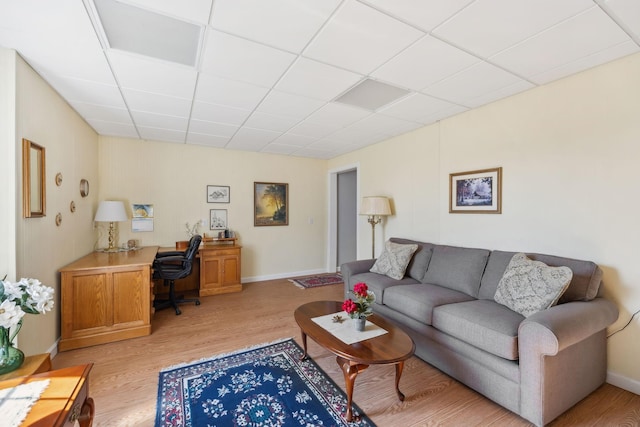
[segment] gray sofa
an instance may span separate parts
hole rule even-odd
[[[601,269],[592,262],[539,254],[526,254],[531,259],[543,262],[549,266],[567,266],[574,272],[570,284],[556,305],[526,317],[494,301],[494,294],[514,252],[447,246],[394,238],[391,242],[418,245],[402,279],[398,280],[369,271],[376,260],[361,260],[343,264],[341,270],[345,284],[345,298],[356,283],[364,281],[377,296],[373,311],[401,326],[415,340],[417,356],[504,407],[538,426],[547,424],[585,397],[605,382],[607,362],[606,328],[618,318],[618,309],[613,303],[602,298]]]

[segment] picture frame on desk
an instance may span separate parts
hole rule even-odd
[[[230,203],[230,187],[228,186],[211,185],[207,185],[207,203]]]
[[[223,230],[227,228],[228,222],[228,215],[226,209],[210,209],[210,230]]]

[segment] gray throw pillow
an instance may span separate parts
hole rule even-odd
[[[418,244],[399,244],[388,241],[385,244],[385,248],[370,270],[372,272],[385,275],[396,280],[400,280],[404,277],[405,271],[413,255],[418,248]]]
[[[555,305],[570,284],[573,274],[569,267],[551,267],[539,261],[530,260],[524,253],[517,253],[512,258],[498,284],[494,299],[497,302],[526,317]]]

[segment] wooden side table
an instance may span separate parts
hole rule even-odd
[[[90,363],[23,377],[18,377],[0,382],[0,389],[10,388],[36,381],[49,379],[50,383],[36,402],[31,408],[27,416],[21,426],[42,427],[75,426],[77,422],[81,427],[92,427],[95,409],[93,400],[89,395],[89,373],[93,365]]]
[[[32,375],[46,372],[50,370],[52,366],[49,353],[40,354],[26,357],[21,367],[11,372],[1,375],[0,376],[0,381],[11,379],[19,377]]]

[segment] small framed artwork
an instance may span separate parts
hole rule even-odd
[[[210,229],[215,230],[226,229],[228,225],[227,213],[227,209],[210,209]]]
[[[277,226],[288,225],[288,183],[254,182],[254,226]]]
[[[469,213],[500,214],[502,206],[501,199],[502,175],[502,167],[450,174],[450,204],[449,213]]]
[[[228,186],[207,185],[207,203],[230,203],[230,187]]]

